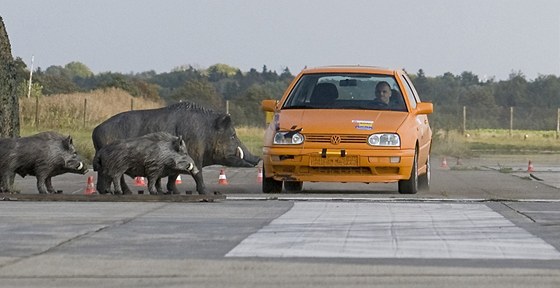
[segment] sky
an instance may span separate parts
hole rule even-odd
[[[226,64],[248,72],[253,67],[260,72],[265,64],[269,70],[280,73],[287,67],[294,75],[306,67],[333,65],[358,65],[403,68],[410,73],[417,73],[421,68],[427,76],[438,76],[448,72],[458,75],[465,71],[471,72],[481,79],[507,80],[510,74],[521,72],[529,80],[542,75],[560,75],[560,0],[384,0],[151,0],[0,0],[0,14],[6,27],[12,48],[12,56],[22,58],[30,68],[32,55],[34,71],[38,66],[43,70],[53,65],[62,66],[74,61],[82,62],[95,73],[107,72],[138,73],[152,70],[158,73],[168,72],[180,66],[189,65],[202,69],[218,63]]]

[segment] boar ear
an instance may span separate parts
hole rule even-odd
[[[216,119],[215,124],[215,128],[219,130],[225,129],[231,126],[232,121],[230,115],[228,114],[223,114],[225,115],[221,115]]]
[[[179,145],[185,147],[186,147],[186,143],[183,138],[182,136],[183,135],[179,136]]]
[[[70,149],[73,145],[73,140],[71,136],[70,135],[65,139],[63,141],[64,147],[68,149]]]
[[[176,137],[172,142],[173,142],[173,149],[178,152],[180,152],[182,146],[185,146],[185,143],[181,136],[178,136],[180,137]]]

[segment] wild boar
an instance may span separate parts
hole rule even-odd
[[[182,102],[162,108],[143,110],[137,110],[124,112],[115,115],[93,129],[92,139],[96,151],[115,140],[136,137],[161,131],[180,136],[185,140],[188,152],[194,161],[195,166],[201,169],[207,166],[217,164],[233,167],[253,167],[258,164],[261,158],[251,154],[237,136],[230,116],[224,113],[214,111],[189,102]],[[192,174],[196,184],[196,188],[199,194],[207,194],[201,171]],[[169,192],[178,193],[175,183],[178,174],[169,175],[167,186]],[[128,189],[123,178],[121,182],[123,189]]]
[[[51,180],[52,177],[66,173],[86,174],[88,170],[86,166],[77,152],[73,144],[73,140],[71,136],[65,136],[53,131],[39,133],[28,137],[0,139],[0,192],[12,192],[16,173],[22,177],[29,175],[37,177],[37,186],[38,192],[42,194],[49,193],[55,193]]]
[[[132,177],[147,176],[148,184],[148,189],[151,194],[163,194],[160,183],[160,178],[179,173],[199,173],[198,169],[195,167],[193,159],[188,155],[184,140],[180,137],[176,137],[166,132],[157,132],[138,137],[120,140],[117,140],[101,148],[96,154],[93,161],[93,169],[98,172],[97,190],[101,194],[109,193],[118,194],[122,194],[123,192],[120,181],[124,174]],[[124,191],[126,195],[130,192]],[[111,189],[112,182],[114,189]]]

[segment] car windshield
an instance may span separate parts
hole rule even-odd
[[[407,109],[398,85],[394,77],[389,75],[359,74],[330,74],[314,74],[304,75],[297,83],[282,107],[284,109],[345,109],[378,110],[407,111]]]

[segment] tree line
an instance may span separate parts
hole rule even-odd
[[[434,102],[434,113],[430,119],[437,128],[448,130],[462,130],[463,106],[467,112],[467,129],[509,129],[511,124],[511,116],[513,111],[513,129],[522,130],[556,130],[558,117],[558,108],[560,108],[560,78],[554,75],[540,75],[532,81],[528,80],[522,72],[511,72],[507,80],[496,81],[494,78],[482,80],[476,75],[470,72],[464,72],[460,75],[455,75],[448,73],[435,77],[426,77],[421,68],[415,75],[410,76],[423,100]]]
[[[216,64],[204,69],[187,66],[178,67],[169,72],[159,73],[152,71],[128,74],[109,72],[94,74],[84,63],[72,62],[62,66],[51,66],[44,70],[37,68],[33,73],[33,82],[31,95],[38,97],[60,94],[89,91],[102,88],[114,87],[123,89],[135,97],[140,97],[157,101],[161,100],[168,104],[184,101],[191,101],[224,112],[228,101],[228,110],[237,125],[252,126],[264,126],[264,114],[260,108],[260,102],[264,99],[280,99],[284,91],[294,77],[287,67],[279,73],[268,69],[266,65],[259,70],[253,68],[246,72],[225,64]],[[440,76],[427,77],[422,69],[415,73],[409,73],[423,101],[434,102],[435,111],[429,118],[435,129],[459,130],[463,128],[463,107],[467,107],[467,129],[491,128],[496,129],[510,129],[512,108],[514,109],[514,129],[541,130],[552,130],[556,129],[558,107],[560,107],[560,79],[553,75],[541,75],[533,80],[529,80],[520,72],[512,72],[507,80],[481,79],[476,75],[466,71],[457,76],[448,72]],[[20,58],[16,58],[15,63],[18,87],[18,95],[27,95],[29,71],[25,64]]]
[[[57,94],[66,94],[108,88],[119,88],[125,90],[133,96],[171,104],[183,101],[191,101],[219,111],[224,111],[228,110],[237,125],[250,126],[264,126],[264,113],[260,108],[260,101],[266,99],[279,99],[285,89],[294,78],[287,67],[280,73],[269,70],[265,64],[260,71],[253,68],[247,72],[243,72],[239,69],[225,64],[216,64],[204,69],[197,69],[190,65],[178,67],[169,72],[159,73],[152,71],[125,74],[121,73],[107,72],[95,74],[84,64],[79,62],[72,62],[62,66],[51,66],[44,70],[38,68],[32,73],[31,97],[46,97]],[[17,70],[18,95],[25,98],[29,91],[29,71],[21,58],[15,59]]]

